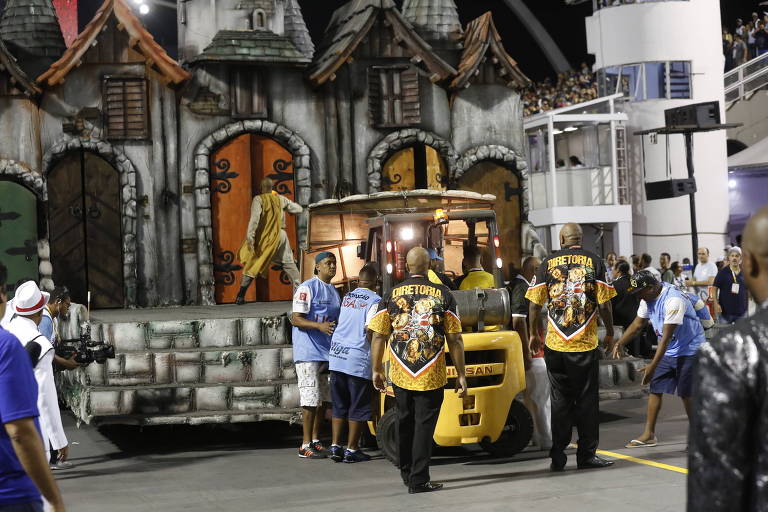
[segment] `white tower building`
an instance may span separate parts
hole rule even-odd
[[[683,135],[671,135],[667,143],[665,136],[659,134],[654,145],[647,136],[643,152],[640,137],[633,132],[664,126],[664,109],[708,101],[720,101],[721,119],[725,119],[724,111],[723,60],[721,44],[721,20],[718,0],[691,0],[647,1],[636,3],[599,8],[586,20],[588,51],[596,56],[595,66],[602,94],[624,92],[630,101],[625,105],[631,187],[634,253],[648,252],[653,256],[655,265],[660,252],[669,252],[675,261],[691,255],[691,228],[688,196],[650,201],[646,200],[644,181],[659,181],[671,178],[687,178]],[[696,208],[700,247],[707,247],[718,257],[726,241],[729,204],[727,169],[726,131],[694,134],[694,163],[697,185]]]

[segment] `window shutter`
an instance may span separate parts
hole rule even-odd
[[[383,101],[382,89],[381,70],[376,68],[369,68],[368,73],[369,107],[369,114],[373,125],[378,125],[382,124]]]
[[[232,115],[235,117],[266,117],[267,113],[266,100],[266,96],[263,90],[263,81],[257,68],[242,67],[233,69],[231,76],[231,97]]]
[[[400,76],[402,91],[402,106],[403,116],[402,123],[409,126],[421,124],[420,109],[420,99],[419,78],[418,71],[414,68],[410,68],[401,72]]]
[[[107,137],[111,139],[144,139],[148,138],[149,125],[147,111],[147,92],[145,79],[136,77],[107,77],[104,82],[104,99]]]

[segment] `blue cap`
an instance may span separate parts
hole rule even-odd
[[[436,249],[432,248],[428,248],[428,255],[429,253],[430,260],[438,260],[442,261],[445,259],[439,255]]]
[[[335,255],[333,253],[326,251],[325,251],[316,255],[315,260],[316,263],[320,263],[323,260],[329,257],[334,257],[335,259]]]

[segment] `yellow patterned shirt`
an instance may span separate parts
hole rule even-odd
[[[461,325],[455,300],[446,286],[430,282],[427,278],[415,276],[398,285],[381,301],[378,312],[369,323],[369,329],[383,335],[389,335],[389,378],[395,386],[408,390],[425,391],[437,389],[445,386],[447,382],[445,357],[444,353],[446,334],[461,333]]]
[[[582,352],[597,349],[598,306],[608,301],[617,294],[614,289],[607,281],[605,264],[598,256],[577,246],[573,246],[565,249],[543,260],[526,294],[526,298],[532,302],[541,306],[548,302],[548,327],[545,345],[551,349],[563,352]]]

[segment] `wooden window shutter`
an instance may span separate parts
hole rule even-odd
[[[420,107],[419,80],[417,71],[413,68],[395,67],[371,67],[368,74],[369,98],[369,109],[374,125],[380,127],[396,127],[416,125],[420,123]]]
[[[266,95],[264,91],[264,82],[258,68],[250,67],[240,67],[232,70],[231,79],[231,104],[233,117],[267,117],[267,108]]]
[[[409,126],[417,125],[421,123],[419,78],[418,71],[414,68],[410,68],[401,72],[400,76],[402,91],[402,98],[403,124]]]
[[[138,77],[106,77],[104,81],[104,104],[107,139],[147,139],[149,135],[149,127],[146,79]]]

